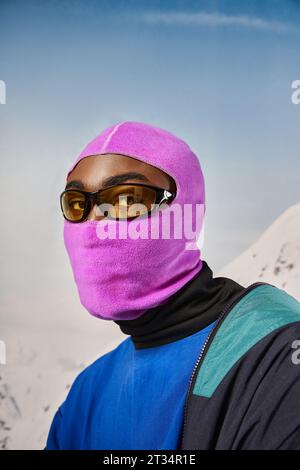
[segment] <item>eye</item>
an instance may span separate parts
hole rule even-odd
[[[128,206],[132,205],[136,203],[140,203],[141,202],[141,198],[136,196],[137,195],[122,193],[120,193],[116,199],[112,202],[114,206],[115,205],[124,206]]]
[[[119,185],[102,191],[99,201],[100,204],[108,204],[112,209],[109,215],[113,218],[133,218],[146,213],[150,211],[152,206],[151,205],[155,203],[156,195],[155,191],[142,185],[127,185]]]
[[[118,192],[114,191],[114,193],[111,197],[110,203],[115,206],[129,207],[130,206],[136,203],[140,203],[142,200],[142,194],[140,194],[136,191],[130,190],[126,190],[126,193],[123,188],[123,190]]]
[[[69,203],[71,208],[74,210],[80,210],[80,211],[84,209],[84,201],[80,200],[71,200]]]

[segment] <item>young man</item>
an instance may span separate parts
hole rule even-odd
[[[102,356],[77,376],[66,399],[54,416],[47,442],[46,449],[145,449],[149,450],[200,449],[300,449],[300,368],[297,349],[300,342],[300,303],[280,289],[267,283],[258,282],[245,287],[226,277],[214,277],[207,263],[202,258],[195,241],[202,233],[205,210],[205,192],[203,175],[198,159],[186,143],[165,130],[139,122],[122,122],[106,129],[84,149],[68,173],[65,190],[61,196],[61,207],[65,218],[64,241],[71,263],[81,302],[92,315],[115,322],[128,337],[112,351]]]

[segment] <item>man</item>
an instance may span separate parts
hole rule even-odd
[[[165,130],[139,122],[122,122],[106,129],[83,150],[68,173],[66,187],[61,196],[61,207],[65,218],[64,239],[82,304],[94,316],[115,322],[128,337],[112,351],[102,356],[77,376],[66,399],[54,416],[47,442],[46,449],[145,449],[149,450],[200,449],[300,449],[300,367],[297,354],[298,341],[300,337],[300,304],[285,292],[267,283],[258,282],[246,287],[224,277],[214,278],[196,243],[203,230],[205,207],[204,179],[198,159],[186,143]],[[184,224],[187,220],[194,230]]]

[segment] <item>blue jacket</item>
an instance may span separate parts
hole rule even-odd
[[[121,343],[117,348],[103,356],[88,367],[77,377],[71,388],[67,398],[55,415],[50,431],[47,444],[47,449],[108,449],[112,450],[149,449],[176,449],[179,444],[183,419],[184,405],[190,376],[199,351],[213,325],[211,325],[181,340],[163,345],[145,349],[135,349],[131,336]]]

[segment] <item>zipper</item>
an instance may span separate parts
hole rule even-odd
[[[226,304],[223,310],[217,319],[215,324],[209,333],[202,347],[199,355],[193,369],[189,382],[188,390],[184,408],[184,418],[182,432],[180,449],[182,449],[183,439],[187,421],[187,417],[188,403],[191,395],[195,380],[198,371],[199,371],[208,348],[221,325],[227,315],[230,311],[236,304],[239,301],[252,290],[256,287],[263,285],[270,285],[270,283],[264,282],[256,282],[246,287],[242,292],[238,294]]]

